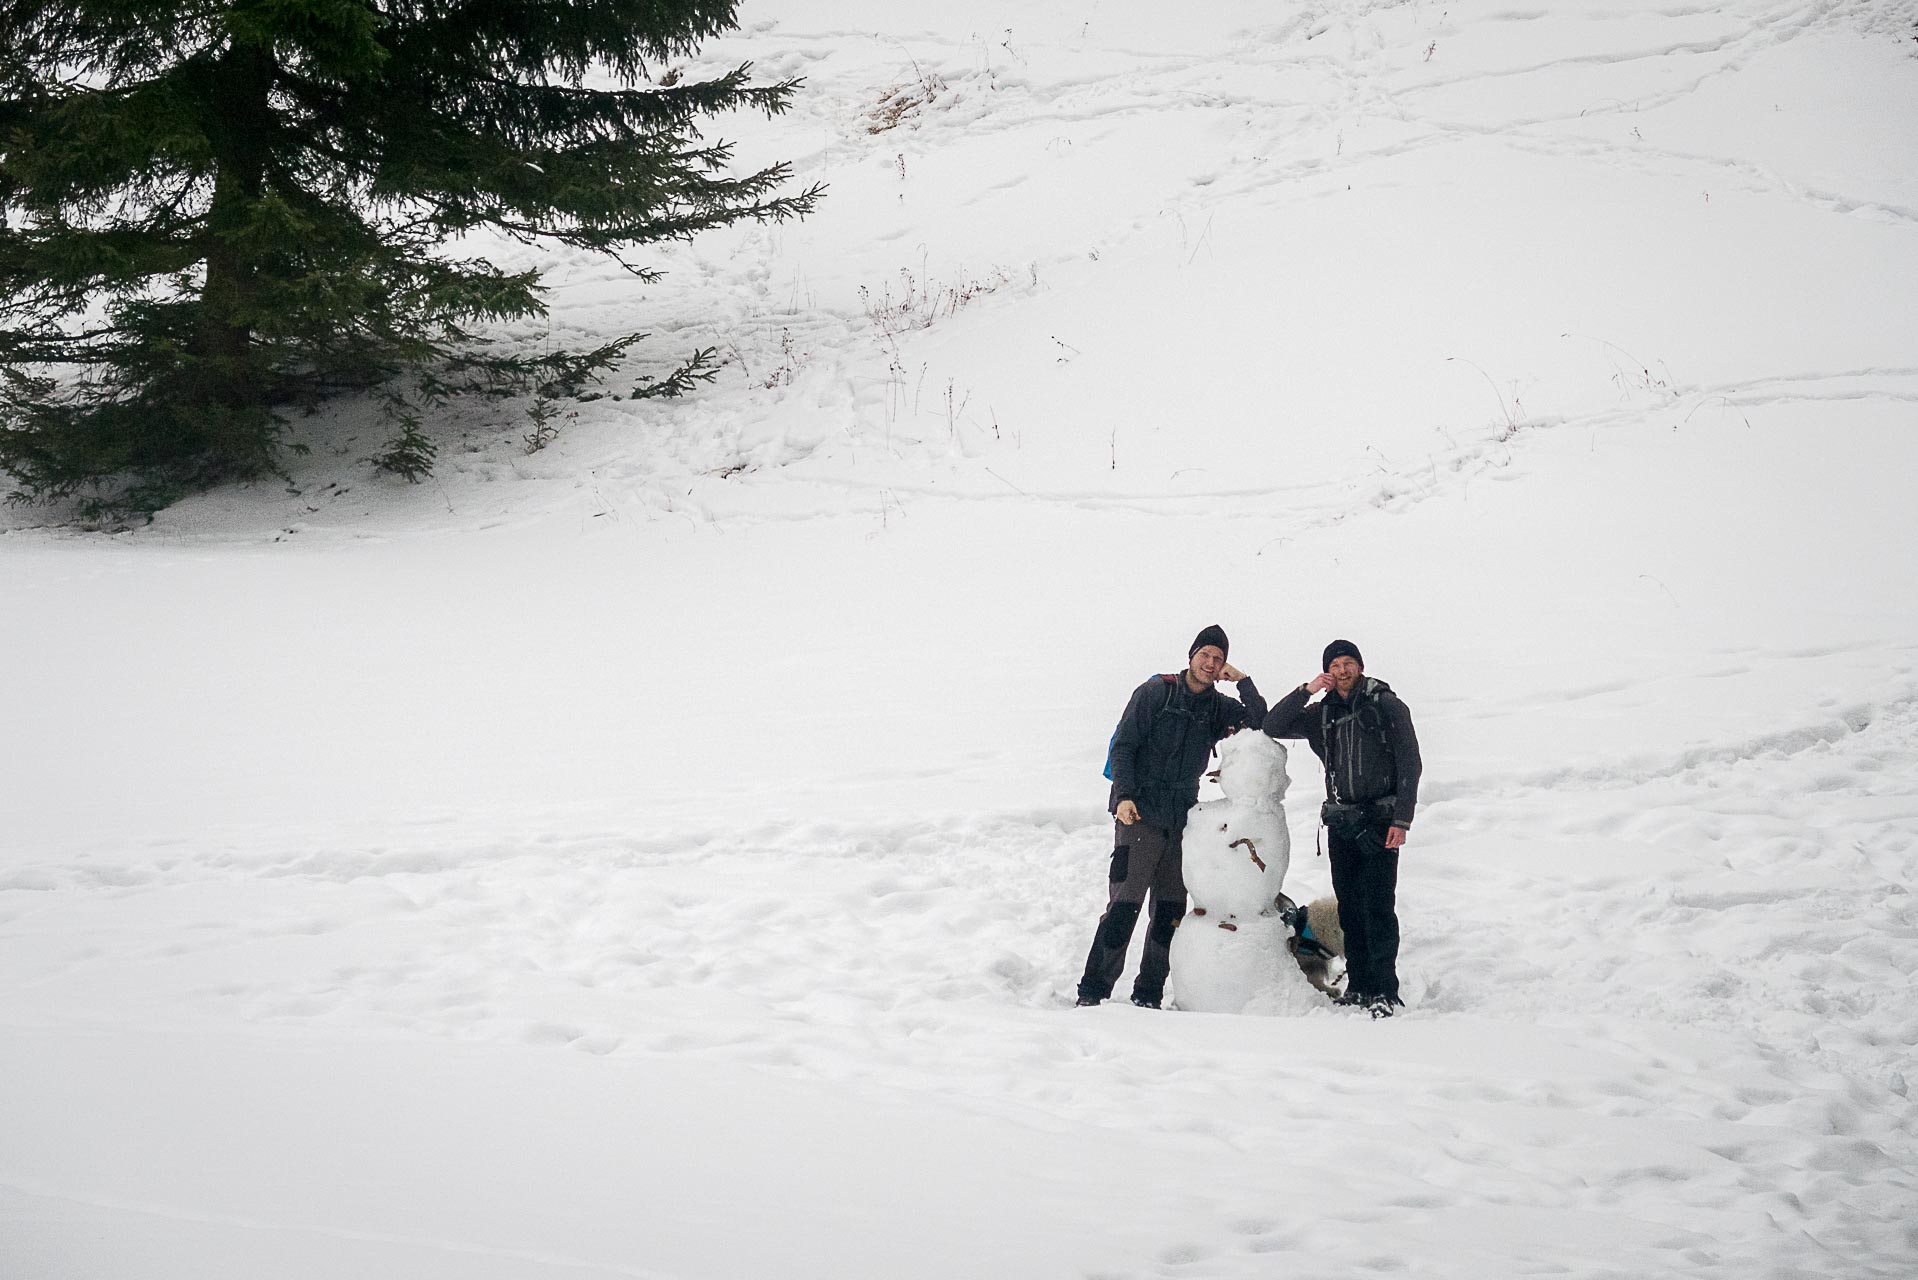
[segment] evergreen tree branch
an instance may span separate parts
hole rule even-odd
[[[488,384],[573,386],[607,372],[639,335],[584,352],[525,358],[482,344],[479,329],[546,313],[539,275],[447,255],[450,240],[478,230],[605,253],[638,280],[657,279],[633,250],[744,220],[778,222],[810,212],[822,189],[787,192],[787,165],[732,175],[730,146],[701,140],[698,122],[720,111],[786,111],[801,82],[752,83],[750,63],[705,79],[645,85],[647,64],[687,54],[734,25],[734,0],[0,0],[0,469],[40,497],[119,486],[146,499],[275,467],[281,432],[275,408],[346,388],[409,380],[425,408],[444,395]],[[645,395],[677,394],[712,376],[711,352],[701,352]]]

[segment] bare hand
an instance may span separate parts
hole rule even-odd
[[[1321,673],[1308,681],[1305,687],[1309,696],[1325,690],[1333,686],[1329,673]]]
[[[1400,848],[1404,845],[1408,832],[1406,828],[1394,825],[1388,828],[1385,838],[1385,847],[1389,850],[1395,850]]]
[[[1134,802],[1130,798],[1119,802],[1115,814],[1118,821],[1123,825],[1131,826],[1140,820],[1140,814]]]
[[[1244,673],[1229,663],[1225,663],[1222,667],[1220,679],[1229,682],[1236,682],[1245,678]]]

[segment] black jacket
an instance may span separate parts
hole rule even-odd
[[[1111,789],[1108,808],[1115,813],[1121,800],[1133,799],[1145,821],[1176,831],[1183,829],[1188,811],[1197,800],[1199,782],[1215,744],[1237,727],[1259,725],[1268,707],[1249,677],[1237,682],[1241,702],[1212,687],[1194,695],[1182,674],[1152,677],[1133,691],[1111,745]]]
[[[1385,682],[1363,675],[1348,700],[1328,689],[1319,705],[1308,707],[1305,686],[1301,685],[1283,697],[1264,720],[1264,732],[1275,738],[1304,738],[1324,764],[1328,798],[1344,802],[1362,802],[1394,797],[1392,824],[1409,828],[1416,805],[1422,762],[1410,711]]]

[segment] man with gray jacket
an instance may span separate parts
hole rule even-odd
[[[1250,678],[1226,661],[1229,642],[1221,627],[1208,625],[1193,641],[1184,673],[1152,676],[1133,692],[1111,742],[1109,809],[1115,817],[1115,843],[1108,880],[1108,906],[1097,927],[1078,989],[1078,1006],[1096,1005],[1109,997],[1124,968],[1129,942],[1149,892],[1152,900],[1151,920],[1131,998],[1136,1006],[1159,1008],[1169,971],[1169,944],[1186,908],[1181,842],[1188,812],[1197,799],[1200,780],[1216,742],[1243,726],[1257,726],[1265,719],[1266,705]],[[1219,680],[1237,682],[1239,700],[1229,697],[1214,687]]]

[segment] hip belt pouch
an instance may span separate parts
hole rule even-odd
[[[1328,830],[1337,835],[1349,837],[1358,835],[1369,829],[1389,824],[1395,804],[1395,797],[1387,797],[1380,800],[1350,803],[1327,800],[1321,807],[1321,820]]]

